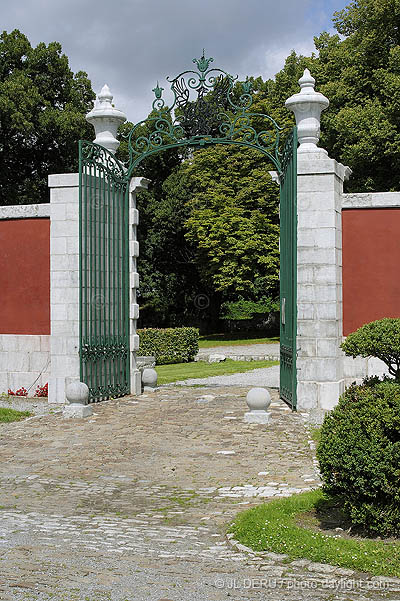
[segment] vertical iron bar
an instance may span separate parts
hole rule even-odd
[[[83,229],[82,225],[83,213],[82,209],[83,203],[82,197],[84,188],[86,189],[83,176],[82,146],[82,141],[79,141],[79,217],[78,215],[79,221],[79,332],[80,350],[82,349],[83,331],[83,267],[82,263],[83,255],[83,250],[82,235]],[[80,381],[84,382],[82,354],[80,352]]]
[[[109,345],[109,340],[106,325],[106,279],[107,275],[106,270],[106,206],[105,198],[106,194],[106,186],[104,184],[102,194],[102,215],[103,223],[102,242],[103,264],[103,279],[102,302],[102,321],[104,344],[107,348]],[[107,371],[107,355],[105,355],[103,361],[102,376],[104,391],[104,398],[109,399],[107,388],[108,388]],[[104,183],[109,186],[108,176]]]
[[[293,350],[292,382],[293,396],[293,410],[297,410],[297,231],[298,227],[297,206],[297,128],[294,126],[293,133],[293,145],[292,168],[292,206],[291,211],[293,218],[293,228],[292,232],[293,248],[293,260],[292,295],[293,303],[292,308],[293,322],[292,326],[293,338],[292,346]]]
[[[119,210],[117,210],[117,232],[118,240],[117,249],[118,247],[117,256],[118,261],[117,272],[117,278],[118,276],[117,285],[117,323],[116,323],[118,335],[118,339],[119,345],[121,342],[121,325],[120,327],[121,319],[121,237],[121,225],[120,194],[118,188],[118,201],[117,205]],[[120,375],[120,364],[121,362],[119,358],[116,362],[117,367],[118,365],[117,384],[119,387]]]
[[[116,317],[116,290],[117,284],[116,280],[117,268],[117,247],[116,243],[117,237],[116,209],[116,201],[114,185],[113,184],[112,195],[113,223],[113,290],[112,313],[112,328],[114,344],[117,344]],[[115,393],[117,392],[116,383],[116,376],[115,372],[116,358],[112,361],[113,381],[113,386]]]
[[[108,313],[107,318],[107,328],[109,340],[111,345],[113,345],[111,325],[111,291],[112,281],[111,258],[112,247],[111,246],[112,242],[111,229],[111,205],[110,198],[111,180],[107,188],[107,219],[108,223],[107,234],[108,238],[107,243],[108,254],[107,261],[107,272],[108,272],[106,305]],[[111,355],[108,360],[108,377],[109,397],[112,397],[112,364],[113,360]]]
[[[92,233],[94,250],[93,259],[93,274],[94,280],[93,293],[91,302],[93,313],[92,325],[94,330],[94,345],[99,345],[98,337],[96,301],[97,297],[97,253],[98,242],[97,227],[97,212],[96,208],[97,200],[97,184],[99,169],[95,168],[94,187],[94,195],[92,205],[94,205],[93,210],[93,224]],[[93,365],[94,375],[94,399],[97,403],[98,397],[98,365],[97,367],[98,360],[95,356]]]
[[[124,288],[125,310],[125,325],[124,329],[125,335],[125,345],[127,349],[127,353],[125,361],[125,395],[130,389],[130,306],[129,301],[130,297],[129,282],[130,284],[129,269],[129,254],[130,250],[129,245],[130,234],[129,213],[130,202],[129,191],[129,182],[125,186],[124,200],[125,224],[124,256],[125,264],[124,272],[125,276]]]

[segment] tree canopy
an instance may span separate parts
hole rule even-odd
[[[322,114],[321,125],[321,146],[327,149],[330,156],[351,167],[353,174],[346,187],[351,192],[399,190],[400,127],[400,0],[353,0],[348,6],[334,15],[333,22],[338,33],[333,35],[324,32],[314,40],[318,54],[308,58],[291,56],[290,61],[298,63],[298,75],[304,66],[308,66],[317,81],[318,89],[327,96],[330,102],[329,109]]]
[[[279,234],[278,189],[267,172],[273,167],[263,155],[247,148],[217,145],[200,149],[170,149],[146,158],[134,173],[151,179],[150,189],[139,194],[137,202],[142,221],[138,231],[141,245],[140,268],[141,275],[140,298],[142,325],[180,325],[207,321],[213,330],[221,316],[249,317],[274,308],[279,289]],[[335,34],[324,32],[315,38],[315,52],[310,58],[291,52],[275,79],[250,78],[253,89],[253,112],[270,115],[285,131],[294,124],[294,115],[285,108],[285,100],[298,90],[298,80],[307,66],[317,81],[317,89],[330,99],[330,108],[322,113],[320,145],[334,158],[351,167],[353,174],[347,185],[348,192],[399,190],[400,139],[400,0],[352,0],[348,6],[334,15]],[[52,172],[76,171],[78,162],[77,141],[81,138],[91,139],[94,133],[85,119],[94,98],[89,80],[84,72],[73,73],[59,43],[40,44],[34,49],[22,33],[16,30],[0,35],[0,204],[44,202],[47,198],[47,175]],[[186,129],[195,135],[198,113],[196,103],[190,103],[182,116]],[[128,122],[120,130],[119,159],[127,160],[126,135],[133,126]],[[221,105],[226,113],[229,109],[218,89],[205,99],[212,106]],[[136,136],[150,134],[149,124],[144,122]],[[258,116],[252,125],[258,130],[261,126]],[[234,90],[235,99],[241,93],[239,83]]]
[[[51,173],[77,171],[78,163],[77,141],[92,136],[92,129],[85,119],[86,113],[90,110],[94,96],[90,83],[85,72],[73,73],[59,43],[55,42],[49,44],[39,43],[34,49],[25,35],[17,30],[10,33],[4,31],[0,37],[0,204],[5,205],[45,202],[48,197],[47,176]]]

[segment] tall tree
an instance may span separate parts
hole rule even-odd
[[[17,29],[8,34],[5,30],[0,37],[0,205],[42,203],[48,199],[47,178],[49,173],[77,171],[78,163],[77,141],[81,138],[92,138],[92,129],[85,119],[95,97],[85,72],[73,73],[59,43],[53,42],[47,45],[42,42],[33,48],[26,36]]]
[[[241,298],[257,301],[264,297],[278,294],[279,244],[278,191],[268,172],[269,164],[264,155],[254,150],[238,147],[215,146],[195,153],[191,162],[184,165],[183,169],[186,178],[190,179],[192,195],[188,202],[190,216],[186,222],[187,238],[194,242],[199,270],[204,282],[211,282],[216,290],[222,293],[225,301]]]

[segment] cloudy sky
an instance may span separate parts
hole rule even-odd
[[[161,86],[166,76],[174,76],[191,66],[192,58],[200,57],[204,46],[207,55],[215,57],[214,65],[244,79],[248,75],[271,77],[282,68],[285,59],[292,49],[299,53],[310,54],[313,50],[313,36],[325,30],[332,30],[332,13],[347,6],[348,0],[67,0],[1,0],[1,29],[9,31],[17,28],[27,35],[33,46],[40,42],[60,41],[74,71],[83,70],[87,72],[97,93],[105,82],[110,86],[116,107],[124,111],[133,123],[147,116],[153,98],[152,89],[159,78]]]

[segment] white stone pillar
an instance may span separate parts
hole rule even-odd
[[[129,211],[130,253],[130,327],[131,373],[131,394],[137,395],[141,395],[141,372],[137,369],[136,358],[137,352],[139,348],[139,337],[137,334],[137,322],[139,315],[139,306],[137,300],[137,290],[139,286],[139,277],[137,263],[139,255],[139,245],[137,233],[137,229],[139,222],[139,213],[136,207],[136,199],[137,191],[141,189],[147,189],[150,180],[142,177],[131,178],[129,193],[130,200]]]
[[[317,147],[320,134],[320,115],[329,105],[328,99],[314,90],[315,81],[306,69],[303,76],[299,81],[302,90],[287,100],[286,106],[295,113],[299,139],[298,160],[298,186],[297,297],[298,324],[297,329],[297,404],[298,410],[310,411],[320,415],[336,405],[340,395],[344,390],[344,367],[343,354],[340,348],[343,333],[342,312],[342,230],[341,211],[344,180],[349,177],[351,170],[329,157],[326,150]]]
[[[349,173],[349,169],[332,159],[320,154],[298,154],[298,205],[297,292],[298,308],[297,345],[298,350],[297,367],[298,384],[297,388],[298,410],[331,410],[337,403],[340,395],[344,390],[343,354],[340,348],[343,333],[342,312],[342,241],[341,210],[343,183]]]
[[[50,353],[51,367],[49,382],[49,403],[66,403],[65,389],[71,382],[80,380],[79,340],[79,174],[49,175],[48,182],[50,189],[50,287],[51,319]]]

